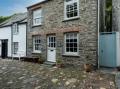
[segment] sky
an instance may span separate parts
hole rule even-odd
[[[26,11],[28,10],[25,8],[31,5],[39,2],[43,0],[0,0],[0,16],[9,16],[15,13],[27,12]]]

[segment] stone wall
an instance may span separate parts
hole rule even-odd
[[[112,13],[113,18],[112,25],[113,23],[112,29],[113,27],[113,31],[120,31],[120,0],[112,0],[113,4],[112,3],[113,9],[113,15]]]
[[[80,18],[72,20],[66,21],[64,19],[64,0],[50,0],[50,1],[37,5],[33,7],[28,8],[29,13],[28,14],[28,31],[27,37],[28,35],[27,42],[27,55],[30,56],[35,54],[32,54],[32,36],[35,35],[41,35],[42,43],[42,58],[46,60],[47,58],[47,35],[52,34],[56,34],[57,44],[57,48],[56,46],[57,52],[57,58],[59,58],[63,59],[65,63],[69,63],[75,65],[81,65],[81,64],[90,62],[91,63],[96,64],[97,60],[97,22],[97,0],[79,0],[80,2]],[[64,47],[64,33],[69,32],[74,32],[74,31],[79,33],[79,56],[65,56],[63,51]],[[37,27],[32,27],[32,11],[37,8],[42,8],[44,13],[44,19],[42,25]]]

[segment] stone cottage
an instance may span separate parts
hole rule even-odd
[[[37,56],[41,55],[41,58],[45,60],[46,61],[52,62],[56,62],[57,58],[64,61],[64,63],[76,65],[81,65],[85,63],[91,63],[95,65],[97,64],[97,59],[98,39],[98,0],[45,0],[41,2],[27,7],[28,12],[28,16],[27,45],[27,55],[30,56]]]

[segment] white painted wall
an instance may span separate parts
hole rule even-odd
[[[18,42],[18,54],[12,56],[17,57],[19,57],[19,53],[21,57],[27,56],[26,55],[26,24],[20,24],[18,25],[19,33],[15,35],[13,35],[13,42]]]
[[[12,56],[11,55],[11,26],[8,27],[0,28],[0,57],[1,55],[1,39],[4,39],[2,40],[7,39],[8,39],[8,57]]]

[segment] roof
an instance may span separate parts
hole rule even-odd
[[[27,12],[23,13],[19,13],[12,16],[12,17],[0,24],[0,27],[8,26],[14,24],[12,23],[18,22],[22,23],[27,22]]]
[[[28,9],[32,7],[36,6],[45,2],[50,1],[48,0],[43,0],[37,3],[27,7]]]

